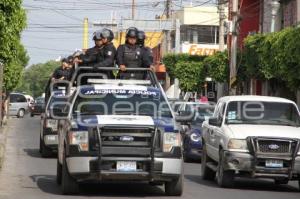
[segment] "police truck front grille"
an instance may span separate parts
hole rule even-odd
[[[101,156],[127,157],[150,157],[152,150],[155,150],[154,138],[158,143],[159,137],[158,133],[155,139],[155,129],[151,128],[98,128],[100,129],[95,129],[94,134],[98,138],[97,134],[97,130],[99,130],[100,139],[95,142],[93,149],[98,151],[101,150]]]

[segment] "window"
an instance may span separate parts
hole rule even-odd
[[[23,103],[28,101],[26,99],[25,96],[17,94],[11,94],[10,97],[10,102],[13,103]]]

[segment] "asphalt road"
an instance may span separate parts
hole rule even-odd
[[[78,196],[65,196],[61,194],[60,187],[55,183],[56,167],[56,161],[55,157],[46,159],[41,158],[38,151],[39,141],[39,117],[31,118],[28,116],[22,119],[12,118],[9,123],[9,128],[6,151],[6,156],[3,168],[0,172],[0,199],[39,199],[78,198],[135,198],[139,197],[148,198],[167,198],[164,194],[162,187],[154,187],[144,184],[139,184],[135,183],[129,184],[99,184],[85,185]],[[275,199],[299,199],[298,184],[294,182],[284,185],[275,185],[271,180],[255,180],[237,179],[236,184],[234,189],[225,189],[217,187],[216,182],[209,182],[201,180],[200,163],[185,163],[185,180],[184,184],[185,188],[182,198],[186,199],[190,198],[215,199],[268,199],[266,198]]]

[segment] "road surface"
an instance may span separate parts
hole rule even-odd
[[[77,199],[86,198],[135,198],[139,197],[148,198],[173,198],[164,196],[163,187],[154,187],[144,184],[133,183],[131,184],[111,184],[85,185],[79,195],[73,196],[65,196],[61,194],[60,187],[55,183],[56,167],[56,161],[55,157],[46,159],[41,158],[38,151],[39,141],[39,116],[32,118],[27,116],[22,119],[12,118],[9,122],[9,130],[8,134],[5,161],[2,169],[0,172],[0,199],[48,199],[73,198]],[[200,163],[185,163],[185,170],[184,195],[180,198],[187,199],[193,199],[197,198],[208,199],[269,199],[299,199],[298,184],[294,182],[284,185],[275,185],[271,180],[255,180],[237,179],[235,189],[225,189],[217,187],[216,182],[209,182],[201,180]]]

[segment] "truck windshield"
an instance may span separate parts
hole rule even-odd
[[[202,125],[203,122],[213,115],[214,109],[214,107],[212,106],[199,105],[194,107],[196,112],[195,111],[195,116],[193,122],[192,120],[192,125]]]
[[[95,93],[91,93],[79,94],[76,98],[73,108],[73,114],[86,115],[137,115],[150,116],[155,118],[164,117],[172,117],[171,111],[166,101],[162,95],[158,92],[154,92],[129,90],[116,90],[103,90],[97,91],[97,96]],[[106,93],[100,96],[99,93]]]
[[[269,125],[298,126],[299,128],[300,122],[299,113],[295,105],[291,103],[267,102],[243,101],[237,101],[233,102],[229,102],[226,113],[226,118],[227,124],[248,124]]]

